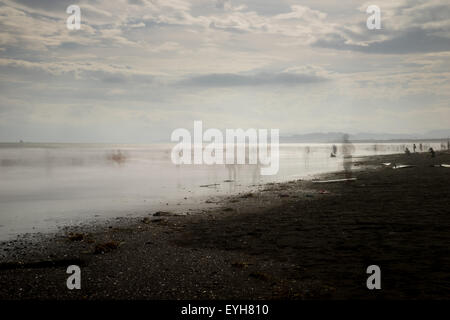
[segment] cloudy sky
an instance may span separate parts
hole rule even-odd
[[[375,0],[370,2],[342,0],[115,0],[0,0],[0,141],[130,142],[142,143],[169,139],[171,131],[180,127],[192,128],[194,120],[202,120],[205,127],[226,128],[280,128],[280,135],[324,131],[414,133],[450,128],[450,5],[448,0],[413,1]],[[68,30],[66,26],[66,9],[71,3],[81,7],[81,30]],[[368,30],[366,7],[377,4],[381,10],[381,30]]]

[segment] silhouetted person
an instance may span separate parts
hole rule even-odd
[[[309,163],[310,147],[308,146],[306,146],[305,149],[304,162],[305,160],[305,168],[309,168]]]
[[[343,154],[343,166],[345,173],[346,178],[351,178],[352,176],[351,172],[352,162],[352,155],[355,149],[353,145],[349,140],[349,135],[344,133],[343,138],[342,150]]]
[[[405,148],[405,153],[406,155],[410,155],[410,151],[408,147]]]
[[[436,157],[435,156],[435,152],[431,146],[429,149],[429,153],[430,152],[432,158]]]
[[[423,150],[423,146],[421,142],[419,145],[419,149],[421,153]]]
[[[331,151],[330,157],[336,157],[337,149],[337,147],[334,143],[332,147],[332,153]]]
[[[416,144],[413,144],[413,152],[416,153]]]

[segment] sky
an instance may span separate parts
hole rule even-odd
[[[450,129],[450,5],[448,0],[410,1],[406,0],[341,1],[323,0],[79,0],[0,0],[0,141],[149,143],[168,139],[175,128],[192,129],[194,120],[201,120],[205,128],[279,129],[281,136],[314,132],[420,133],[440,129]],[[74,4],[81,8],[81,30],[69,30],[66,25],[68,6]],[[369,30],[366,25],[369,15],[366,10],[369,5],[377,5],[381,11],[381,29]]]

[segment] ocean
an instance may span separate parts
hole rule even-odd
[[[137,216],[168,208],[183,211],[184,205],[188,203],[195,205],[212,196],[232,194],[247,191],[256,185],[271,182],[281,182],[295,179],[312,177],[317,174],[341,170],[343,163],[338,147],[337,158],[330,157],[333,144],[306,144],[302,143],[280,144],[280,161],[278,174],[271,176],[261,176],[258,166],[250,165],[174,165],[170,157],[173,144],[132,145],[128,144],[55,144],[33,143],[1,143],[0,148],[0,240],[8,240],[22,233],[55,231],[60,227],[124,216]],[[356,157],[378,154],[402,153],[407,145],[411,151],[413,143],[354,143]],[[436,151],[440,149],[440,143],[427,143],[426,148],[432,146]]]

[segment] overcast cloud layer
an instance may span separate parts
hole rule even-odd
[[[222,0],[81,0],[0,0],[0,141],[144,142],[168,140],[173,129],[180,127],[191,128],[194,120],[203,120],[205,127],[228,128],[279,128],[282,135],[320,131],[418,133],[430,130],[450,128],[450,5],[447,0],[415,1],[364,1]],[[66,7],[75,3],[81,7],[81,30],[70,31],[66,27]],[[381,30],[368,30],[366,24],[368,4],[381,7]]]

